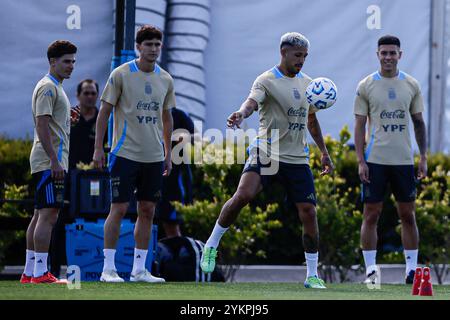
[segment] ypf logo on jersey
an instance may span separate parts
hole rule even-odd
[[[145,94],[147,95],[151,95],[152,93],[152,88],[150,82],[145,82]]]

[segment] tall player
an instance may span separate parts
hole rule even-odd
[[[61,282],[48,271],[47,261],[52,229],[56,222],[60,208],[63,206],[64,190],[64,180],[68,167],[69,141],[71,117],[70,103],[62,86],[63,79],[69,79],[74,69],[75,57],[78,48],[68,41],[59,40],[50,44],[47,51],[47,57],[50,65],[49,72],[37,84],[32,95],[32,112],[35,125],[33,145],[30,156],[30,163],[33,183],[36,187],[34,214],[27,230],[26,239],[27,245],[25,269],[21,278],[21,283],[56,283]]]
[[[376,269],[377,223],[382,210],[383,202],[387,185],[390,184],[397,203],[397,210],[401,221],[402,231],[402,239],[406,264],[406,283],[412,283],[417,262],[419,237],[415,217],[416,180],[414,173],[414,165],[410,134],[410,116],[414,126],[415,136],[420,152],[420,156],[417,179],[423,179],[427,174],[427,154],[426,129],[422,114],[424,109],[420,86],[416,79],[398,69],[397,65],[402,55],[400,47],[400,40],[394,36],[387,35],[379,38],[377,56],[380,63],[380,70],[366,77],[359,83],[354,106],[355,120],[355,146],[359,163],[359,175],[362,182],[362,199],[364,203],[363,223],[361,229],[361,241],[366,269],[367,283],[375,282],[378,275]],[[364,153],[366,124],[369,119],[368,142]]]
[[[281,60],[278,65],[260,75],[255,81],[248,97],[238,110],[229,116],[227,123],[230,128],[239,127],[243,120],[251,115],[254,111],[259,110],[260,124],[258,137],[259,141],[273,137],[272,133],[278,130],[279,134],[279,141],[270,140],[270,145],[278,144],[279,148],[278,152],[272,148],[271,158],[276,160],[273,155],[279,157],[278,170],[271,175],[263,173],[263,169],[267,167],[262,158],[268,156],[262,148],[258,149],[258,155],[249,157],[243,171],[238,188],[233,197],[226,202],[207,242],[202,256],[201,267],[204,272],[210,272],[214,270],[219,242],[222,236],[236,219],[241,209],[246,205],[275,177],[279,178],[286,187],[290,198],[295,204],[300,218],[303,224],[303,243],[307,266],[307,277],[303,285],[308,288],[326,288],[323,281],[317,275],[319,233],[316,212],[316,197],[313,178],[309,165],[309,150],[306,139],[306,127],[322,153],[321,160],[323,170],[321,174],[329,174],[334,168],[323,140],[320,126],[315,114],[316,110],[308,104],[304,93],[311,79],[300,71],[308,54],[309,42],[302,34],[293,32],[284,34],[281,38],[280,47]]]
[[[136,193],[138,216],[134,232],[135,244],[134,261],[130,280],[134,282],[164,282],[164,279],[152,276],[145,266],[156,202],[160,199],[163,175],[168,176],[171,170],[171,139],[173,122],[170,108],[175,107],[175,97],[172,77],[157,65],[156,61],[161,52],[162,42],[162,32],[154,26],[145,25],[138,30],[136,37],[136,47],[139,52],[139,58],[124,64],[113,70],[101,98],[102,102],[96,125],[96,133],[95,148],[93,160],[96,167],[101,168],[106,163],[103,148],[103,141],[110,113],[114,109],[114,128],[112,149],[109,161],[109,168],[111,176],[111,192],[112,202],[109,214],[104,227],[104,266],[100,280],[106,282],[121,282],[125,281],[117,274],[115,264],[115,249],[120,233],[121,220],[126,213],[132,192],[136,189]]]

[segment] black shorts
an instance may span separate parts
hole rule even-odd
[[[64,204],[64,196],[65,182],[67,178],[67,174],[65,174],[65,179],[62,181],[57,181],[52,179],[51,174],[51,170],[45,170],[32,174],[32,182],[35,189],[35,209],[50,208],[62,208]]]
[[[137,201],[145,201],[156,202],[160,200],[161,196],[161,191],[163,176],[163,162],[143,163],[116,156],[112,156],[109,167],[110,177],[111,203],[118,203],[129,202],[131,199],[132,192],[135,192]]]
[[[370,184],[362,184],[361,201],[368,203],[382,202],[384,199],[389,184],[394,195],[397,202],[411,202],[415,201],[416,195],[416,188],[417,180],[415,177],[413,165],[384,165],[371,163],[367,163],[369,170],[369,176]]]
[[[280,181],[287,191],[289,200],[295,203],[310,203],[316,206],[316,196],[314,184],[314,178],[311,170],[308,164],[295,164],[280,162],[277,173],[270,175],[261,175],[261,168],[270,166],[262,164],[259,160],[255,162],[251,155],[245,165],[243,173],[250,172],[257,172],[261,177],[261,182],[264,189],[274,180]]]

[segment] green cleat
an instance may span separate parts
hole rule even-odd
[[[217,251],[216,249],[212,247],[207,247],[209,248],[205,248],[202,254],[201,261],[201,268],[204,273],[210,273],[214,271],[215,266],[215,262],[217,255]]]
[[[316,276],[311,276],[306,279],[304,283],[305,288],[324,289],[326,289],[325,282],[321,279]]]

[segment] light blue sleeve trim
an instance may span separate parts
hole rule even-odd
[[[124,126],[121,137],[120,138],[117,145],[116,146],[113,150],[110,155],[109,163],[108,167],[110,172],[111,170],[114,165],[116,159],[116,155],[122,146],[124,142],[126,137],[127,126],[127,122],[125,119],[124,124]]]
[[[304,151],[307,155],[306,156],[309,160],[310,156],[310,152],[309,145],[305,145],[304,150]]]
[[[130,70],[131,73],[138,72],[138,69],[135,58],[134,60],[133,60],[129,62],[128,62]]]
[[[371,135],[370,141],[365,153],[365,160],[367,161],[370,155],[374,142],[374,137],[375,127],[373,127]]]
[[[373,73],[372,76],[373,80],[377,81],[382,79],[380,74],[378,70],[377,72]]]
[[[271,72],[275,75],[276,79],[285,77],[283,75],[277,67],[276,66],[272,68]]]
[[[60,141],[58,149],[58,153],[57,157],[59,162],[62,162],[63,147],[64,137],[64,136],[61,131],[60,134]]]
[[[161,71],[161,70],[160,66],[155,63],[155,67],[154,70],[155,74],[160,75]]]
[[[398,78],[400,80],[405,80],[406,78],[406,73],[402,71],[399,71]]]

